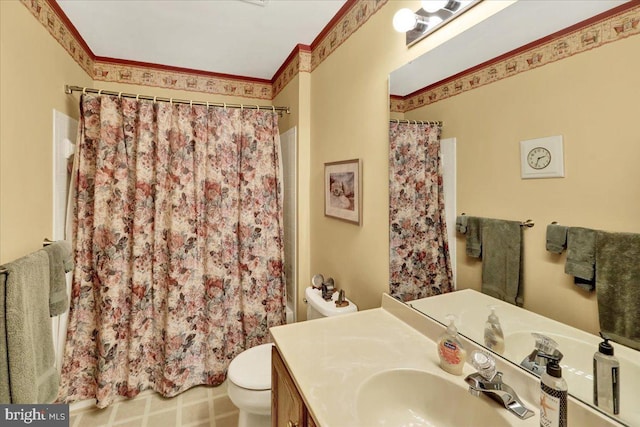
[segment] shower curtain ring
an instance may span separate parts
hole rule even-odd
[[[193,100],[190,100],[190,106],[192,109],[193,105]]]
[[[85,96],[87,92],[86,93],[87,88],[85,86],[82,91],[82,92]]]
[[[226,103],[227,102],[223,103],[223,109],[226,111],[227,108]]]
[[[241,108],[242,111],[244,108],[243,104],[240,104]]]
[[[122,92],[119,92],[118,97],[120,100],[122,96]]]
[[[275,111],[275,106],[272,106],[272,112],[275,113],[276,109]]]
[[[173,103],[173,99],[171,96],[170,101],[170,105],[174,104]]]
[[[154,96],[153,103],[154,101],[154,105],[157,101],[157,96]]]
[[[101,96],[103,89],[101,89],[98,91],[98,95]]]
[[[140,94],[136,94],[136,101],[139,101],[139,98]]]
[[[257,111],[260,111],[260,106],[258,105],[256,105],[257,109]]]

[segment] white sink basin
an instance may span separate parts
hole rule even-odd
[[[391,426],[395,427],[446,426],[456,427],[475,426],[482,420],[482,425],[501,426],[510,426],[509,417],[518,418],[486,397],[474,397],[468,393],[468,388],[461,377],[456,377],[460,384],[443,378],[425,371],[409,369],[395,369],[381,372],[370,377],[361,385],[357,393],[356,410],[362,426]]]

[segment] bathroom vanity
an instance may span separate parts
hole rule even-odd
[[[308,410],[302,397],[277,348],[274,346],[272,350],[272,426],[293,427],[316,427],[316,424]]]
[[[557,348],[563,355],[560,364],[571,395],[588,404],[593,404],[593,356],[602,338],[502,301],[471,289],[466,289],[450,293],[408,302],[415,309],[442,323],[446,322],[446,316],[451,313],[457,316],[457,325],[460,333],[477,343],[483,344],[485,322],[493,307],[500,321],[504,335],[504,351],[502,356],[525,369],[523,361],[529,358],[535,346],[535,339],[531,333],[540,334],[553,340],[558,344]],[[615,354],[620,363],[620,413],[614,417],[631,426],[640,426],[640,409],[638,393],[640,386],[640,352],[620,344],[613,342]]]
[[[275,346],[272,363],[272,426],[371,427],[378,425],[428,425],[453,426],[472,425],[539,426],[539,379],[499,357],[495,362],[503,375],[503,381],[514,389],[524,404],[536,414],[524,421],[485,395],[471,396],[465,376],[476,372],[470,364],[465,365],[462,376],[452,375],[440,369],[435,341],[444,331],[442,324],[384,294],[381,308],[271,328]],[[622,425],[574,399],[569,400],[569,424],[576,426],[615,426]],[[480,347],[462,336],[463,344],[469,354]]]

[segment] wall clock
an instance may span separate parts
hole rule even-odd
[[[521,175],[522,179],[541,178],[564,177],[563,140],[563,136],[553,136],[549,137],[520,141],[521,161]]]

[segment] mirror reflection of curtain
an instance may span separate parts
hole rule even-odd
[[[389,188],[390,252],[390,295],[403,301],[408,301],[453,291],[452,271],[449,255],[442,181],[442,169],[440,149],[440,129],[437,125],[390,122]]]
[[[213,108],[105,96],[83,95],[81,101],[81,137],[78,143],[78,166],[75,175],[73,227],[75,262],[68,333],[59,399],[66,403],[95,397],[100,408],[109,405],[117,395],[131,397],[148,388],[170,397],[198,384],[218,385],[224,380],[229,362],[244,349],[269,341],[269,327],[284,323],[285,291],[284,284],[282,206],[279,174],[277,113],[267,111]]]

